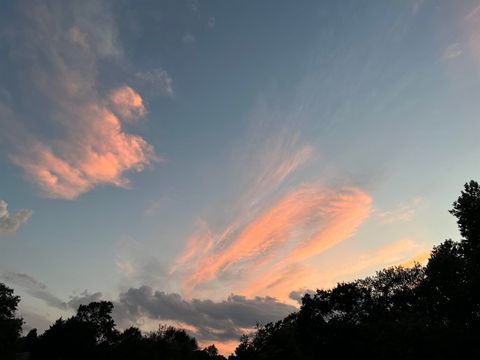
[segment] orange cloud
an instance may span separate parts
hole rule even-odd
[[[29,54],[25,57],[21,56],[25,77],[22,77],[20,87],[28,90],[20,94],[27,104],[43,104],[33,109],[22,107],[17,111],[6,104],[8,112],[1,118],[7,128],[0,136],[8,143],[11,160],[24,170],[28,179],[38,186],[44,195],[54,198],[73,199],[98,185],[107,184],[124,187],[130,183],[124,174],[129,171],[140,171],[157,159],[152,145],[140,136],[128,132],[123,125],[144,116],[146,112],[142,96],[129,86],[125,85],[103,94],[105,86],[97,75],[100,71],[97,66],[103,59],[111,65],[120,58],[122,51],[116,40],[116,27],[111,16],[87,17],[68,28],[66,20],[57,16],[44,7],[33,2],[20,10],[25,12],[21,31],[15,32],[10,41],[14,41],[19,54]],[[88,13],[104,13],[104,4],[89,8]],[[40,133],[36,129],[47,130]],[[35,38],[28,34],[36,34]]]
[[[146,112],[143,101],[142,97],[134,90],[128,86],[123,86],[111,92],[109,99],[112,105],[113,110],[120,116],[125,120],[130,121],[144,116]]]
[[[417,264],[424,265],[428,262],[429,259],[432,251],[428,250],[416,255],[412,258],[405,262],[401,264],[404,267],[412,267]]]
[[[268,268],[275,259],[283,265],[287,266],[316,255],[350,236],[369,214],[371,200],[369,196],[359,190],[350,188],[338,190],[328,189],[318,185],[312,184],[302,186],[286,195],[261,213],[237,232],[228,232],[219,246],[213,246],[206,253],[205,238],[198,243],[191,241],[179,259],[193,259],[193,253],[199,253],[199,259],[185,276],[184,287],[190,291],[196,287],[218,279],[230,271],[258,276],[258,272]],[[197,252],[198,247],[203,250]]]
[[[288,295],[292,289],[304,288],[322,288],[334,286],[337,282],[351,279],[362,272],[370,269],[375,270],[394,265],[413,266],[415,262],[424,263],[426,258],[428,259],[429,251],[426,251],[424,246],[413,240],[408,238],[404,238],[376,249],[360,254],[356,259],[346,258],[342,258],[338,259],[336,268],[322,271],[307,265],[279,263],[268,271],[256,277],[254,281],[250,282],[246,288],[238,293],[248,296],[254,294],[268,294],[277,298],[283,301],[288,301]]]
[[[157,159],[153,147],[140,136],[127,133],[123,129],[120,119],[101,101],[92,100],[85,104],[77,105],[65,102],[64,107],[68,109],[66,116],[71,117],[66,125],[67,135],[65,139],[48,144],[30,138],[22,149],[11,156],[13,162],[24,169],[29,179],[37,185],[47,197],[73,199],[100,184],[111,184],[124,187],[130,183],[122,174],[127,171],[142,171],[144,167]],[[127,88],[131,90],[128,86],[117,90],[123,92]]]

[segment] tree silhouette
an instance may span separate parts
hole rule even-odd
[[[19,296],[15,296],[13,289],[8,288],[4,283],[0,283],[0,359],[9,359],[14,357],[15,351],[15,345],[20,335],[23,320],[20,318],[16,318],[15,315],[20,298]]]

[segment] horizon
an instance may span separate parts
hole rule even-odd
[[[160,323],[184,328],[204,346],[215,344],[224,355],[232,352],[241,337],[257,324],[279,320],[298,308],[301,294],[373,274],[384,267],[427,262],[432,247],[449,238],[459,239],[456,220],[448,211],[465,181],[480,179],[479,111],[480,69],[480,4],[476,1],[441,1],[415,0],[386,3],[379,1],[301,1],[226,2],[218,1],[26,1],[0,3],[0,279],[22,296],[18,312],[25,320],[24,331],[35,327],[42,333],[56,318],[71,316],[80,304],[107,299],[115,304],[113,316],[120,329],[135,325],[145,332],[157,329]]]

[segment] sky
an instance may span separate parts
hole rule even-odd
[[[79,304],[102,299],[114,302],[114,317],[120,329],[133,325],[152,332],[161,323],[185,328],[203,345],[214,343],[224,353],[231,352],[241,334],[251,331],[255,324],[278,320],[296,310],[303,293],[372,274],[386,266],[425,263],[432,247],[447,238],[459,239],[455,221],[448,211],[466,181],[480,178],[480,101],[480,2],[437,0],[296,1],[182,0],[144,1],[20,1],[2,1],[0,5],[0,279],[22,297],[18,311],[25,321],[24,330],[35,327],[42,331],[58,317],[72,315]]]

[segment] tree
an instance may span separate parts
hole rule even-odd
[[[15,315],[20,298],[19,296],[15,296],[13,289],[8,288],[4,283],[0,283],[0,359],[9,359],[14,357],[16,343],[19,338],[23,322],[22,318],[16,318]]]
[[[458,199],[453,203],[453,207],[450,211],[457,219],[457,223],[461,234],[463,238],[460,244],[460,248],[463,259],[464,266],[463,273],[465,283],[464,285],[465,295],[467,300],[465,304],[470,319],[469,323],[476,323],[476,326],[480,326],[480,186],[477,182],[472,180],[464,185],[464,189]]]
[[[470,182],[465,184],[460,196],[453,204],[453,208],[449,212],[456,217],[460,232],[462,236],[471,247],[471,251],[478,250],[480,246],[480,185],[475,181],[471,180]]]
[[[97,343],[106,343],[113,342],[118,335],[118,333],[115,328],[115,323],[111,315],[113,308],[113,303],[109,301],[103,301],[99,302],[92,302],[87,305],[80,305],[77,311],[76,319],[81,322],[88,324],[93,327]]]

